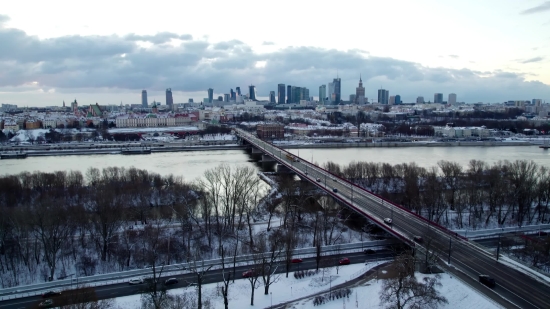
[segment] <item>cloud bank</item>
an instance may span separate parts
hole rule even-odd
[[[510,99],[546,98],[550,92],[550,86],[539,82],[527,82],[522,74],[502,71],[482,72],[466,69],[429,68],[413,62],[369,55],[368,51],[356,50],[344,51],[303,46],[285,48],[266,53],[258,53],[250,46],[237,39],[213,43],[184,34],[165,32],[149,35],[130,34],[123,36],[66,36],[48,39],[39,39],[20,30],[5,27],[8,16],[0,16],[0,90],[23,91],[31,84],[37,84],[44,88],[66,93],[98,90],[111,92],[115,102],[117,93],[122,91],[140,93],[141,89],[160,91],[170,87],[174,91],[206,94],[206,88],[214,88],[216,93],[228,93],[230,88],[238,86],[244,89],[251,84],[256,85],[259,95],[264,97],[280,83],[309,87],[311,96],[317,96],[319,85],[328,83],[338,73],[342,80],[343,99],[354,92],[361,73],[368,98],[373,98],[380,86],[390,90],[390,95],[400,94],[405,101],[414,101],[417,95],[423,95],[428,101],[435,92],[457,93],[459,101],[474,102],[497,102]],[[524,61],[524,63],[543,60],[538,57]],[[257,66],[258,61],[266,66]]]

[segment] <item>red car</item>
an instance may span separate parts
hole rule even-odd
[[[349,258],[342,258],[339,262],[340,265],[346,265],[350,264],[350,262]]]
[[[249,270],[245,272],[244,271],[242,275],[243,277],[244,278],[248,278],[254,275],[254,271],[253,270]]]
[[[301,263],[304,261],[302,259],[296,258],[294,259],[292,259],[291,262],[294,263]]]

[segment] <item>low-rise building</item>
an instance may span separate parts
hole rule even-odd
[[[284,127],[283,125],[275,124],[259,124],[257,127],[257,136],[261,139],[280,139],[284,138]]]

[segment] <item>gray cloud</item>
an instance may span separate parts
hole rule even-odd
[[[540,13],[545,11],[549,11],[550,9],[550,1],[547,1],[539,5],[525,10],[520,13],[524,15],[531,14]]]
[[[161,44],[169,42],[173,39],[177,39],[186,41],[193,39],[192,35],[188,34],[179,35],[175,33],[167,32],[161,32],[154,35],[145,35],[127,34],[124,38],[130,41],[143,41],[150,42],[154,44]]]
[[[1,25],[6,22],[10,20],[10,17],[6,15],[0,14],[0,25]]]
[[[384,57],[370,56],[366,51],[353,49],[346,51],[305,46],[284,48],[270,53],[255,53],[249,45],[238,40],[232,40],[213,43],[188,36],[165,32],[153,35],[99,36],[67,36],[49,39],[39,39],[20,30],[0,27],[0,92],[6,88],[12,93],[33,87],[31,83],[36,81],[44,90],[55,88],[57,93],[79,93],[86,89],[91,95],[101,92],[103,97],[111,93],[114,102],[120,101],[120,93],[135,93],[132,99],[139,98],[140,89],[146,89],[152,93],[171,87],[174,92],[203,93],[210,87],[214,88],[216,93],[225,93],[236,86],[256,85],[260,96],[266,96],[279,83],[309,87],[311,95],[315,96],[320,85],[326,84],[339,74],[342,79],[342,90],[344,99],[350,93],[354,93],[361,72],[368,97],[373,98],[381,85],[393,94],[400,94],[405,101],[413,101],[419,93],[427,97],[436,92],[453,92],[459,94],[460,100],[471,102],[505,100],[521,97],[542,96],[550,93],[550,87],[540,82],[526,82],[523,75],[507,71],[479,72],[467,69],[429,68],[413,62]],[[181,39],[182,43],[176,46],[165,44],[172,39]],[[153,46],[143,49],[137,41],[149,41]],[[539,57],[523,61],[527,63],[543,60]],[[256,67],[257,61],[265,61],[265,67]]]
[[[518,61],[521,63],[525,64],[530,63],[539,62],[545,59],[543,58],[545,57],[541,57],[539,56],[540,57],[536,57],[524,60]]]
[[[265,41],[261,44],[263,45],[267,45],[265,46],[270,45],[275,45],[275,43],[270,41]]]

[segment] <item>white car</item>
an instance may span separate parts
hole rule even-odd
[[[130,285],[135,285],[142,284],[144,282],[143,278],[133,278],[135,279],[130,279],[129,282]]]
[[[390,218],[385,218],[383,219],[384,223],[385,223],[389,225],[393,224],[392,223],[392,219]]]

